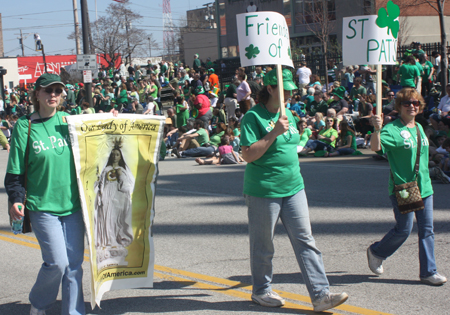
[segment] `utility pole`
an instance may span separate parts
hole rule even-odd
[[[151,58],[151,37],[148,37],[149,45],[149,51],[150,55],[149,55]]]
[[[128,55],[127,59],[130,61],[128,62],[131,66],[131,52],[129,38],[129,27],[131,23],[128,20],[126,16],[125,17],[125,25],[126,29],[127,47],[127,51]]]
[[[18,37],[20,46],[22,51],[22,56],[25,56],[24,51],[24,41],[27,37],[31,35],[33,33],[29,33],[25,34],[25,38],[23,35],[22,30],[20,30],[20,34],[13,34],[16,35],[20,35],[20,37]]]
[[[74,19],[75,27],[76,48],[76,53],[77,55],[81,54],[80,35],[79,28],[79,24],[77,8],[77,0],[73,0]]]
[[[89,35],[88,12],[87,1],[85,0],[81,0],[81,8],[82,24],[83,46],[83,52],[85,55],[90,54]],[[85,83],[85,96],[88,103],[89,103],[89,107],[93,107],[92,96],[92,89],[91,87],[92,83]]]

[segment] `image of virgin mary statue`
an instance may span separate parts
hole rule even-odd
[[[132,228],[131,224],[132,206],[131,196],[134,189],[135,180],[130,170],[125,161],[122,150],[122,138],[115,138],[113,141],[113,147],[109,156],[108,160],[100,175],[98,166],[97,169],[97,180],[94,185],[96,194],[95,205],[95,244],[97,255],[97,269],[100,270],[105,267],[112,266],[126,266],[129,264],[124,260],[128,254],[127,246],[131,244],[133,240]]]

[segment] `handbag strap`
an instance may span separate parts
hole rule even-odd
[[[421,139],[421,135],[420,130],[417,124],[418,123],[415,123],[417,135],[417,151],[416,160],[414,168],[415,178],[414,180],[416,180],[419,172],[420,163],[420,159],[421,143],[422,143]],[[390,176],[395,186],[394,178],[393,177],[392,170],[390,170]]]

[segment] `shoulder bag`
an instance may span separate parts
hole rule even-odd
[[[416,161],[414,169],[415,175],[413,181],[399,185],[395,185],[394,178],[391,170],[390,174],[393,184],[394,182],[394,191],[397,201],[399,210],[401,214],[407,214],[407,213],[424,209],[424,203],[421,196],[420,190],[417,183],[417,178],[419,170],[420,155],[421,147],[421,136],[419,128],[416,123],[417,139],[417,154]]]

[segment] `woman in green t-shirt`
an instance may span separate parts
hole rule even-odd
[[[25,215],[24,210],[25,187],[23,185],[24,175],[27,171],[26,206],[33,230],[40,246],[44,262],[29,295],[31,306],[31,314],[42,314],[55,302],[62,281],[62,302],[64,314],[85,314],[82,283],[82,265],[84,258],[84,235],[85,231],[80,202],[75,168],[67,123],[64,117],[69,114],[56,110],[60,103],[64,85],[57,74],[44,73],[37,79],[32,99],[35,111],[31,116],[23,116],[17,122],[13,133],[5,183],[9,199],[13,205],[9,211],[12,220],[17,220]],[[28,152],[28,166],[25,165],[25,147]],[[28,131],[30,127],[30,132],[28,141]]]
[[[387,154],[392,176],[389,181],[389,192],[394,211],[396,226],[386,234],[383,239],[370,245],[367,250],[368,263],[371,271],[378,275],[383,273],[382,262],[395,253],[410,235],[413,225],[414,216],[416,217],[418,229],[419,246],[420,278],[421,282],[430,285],[441,285],[448,280],[437,272],[434,251],[433,210],[433,191],[429,174],[428,164],[429,156],[429,145],[428,140],[420,124],[416,124],[415,117],[425,108],[425,103],[421,95],[413,88],[404,88],[396,94],[395,110],[399,112],[399,119],[387,124],[382,129],[382,118],[376,114],[372,119],[375,130],[371,138],[371,150],[381,154]],[[416,180],[424,203],[424,209],[404,214],[400,213],[396,196],[393,190],[395,185],[411,182]],[[416,176],[415,168],[417,154],[418,138],[417,131],[420,131],[421,143],[419,169]]]
[[[357,149],[355,132],[350,128],[347,121],[343,120],[345,121],[341,121],[339,125],[341,132],[339,139],[339,146],[336,146],[335,151],[331,153],[326,152],[324,156],[326,157],[330,156],[349,155],[353,154]]]
[[[304,148],[306,144],[309,140],[311,136],[312,132],[312,130],[308,128],[307,127],[307,123],[305,119],[301,119],[297,124],[299,132],[300,138],[300,140],[297,146],[297,153],[300,153]]]
[[[256,303],[268,307],[278,307],[284,305],[285,300],[271,289],[272,271],[272,258],[274,253],[273,240],[276,223],[280,217],[286,228],[315,310],[317,312],[332,308],[346,301],[347,294],[331,294],[320,251],[317,248],[311,232],[308,207],[296,149],[300,139],[293,115],[288,109],[281,117],[280,110],[281,105],[278,96],[278,89],[283,88],[284,100],[288,99],[292,90],[298,90],[292,79],[292,73],[287,69],[283,70],[283,87],[278,86],[276,69],[267,73],[264,79],[264,86],[259,95],[259,103],[246,112],[241,123],[241,139],[242,155],[247,164],[244,177],[244,193],[248,210],[250,246],[250,258],[253,287],[251,299]]]
[[[298,154],[303,155],[307,155],[311,151],[315,150],[315,156],[324,156],[328,152],[333,151],[336,143],[336,139],[338,138],[338,134],[337,130],[333,128],[335,122],[335,118],[330,117],[325,118],[326,127],[320,131],[317,137],[318,140],[311,140],[307,142],[305,148]]]

